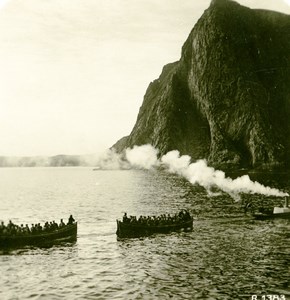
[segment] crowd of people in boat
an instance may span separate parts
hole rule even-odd
[[[3,221],[1,221],[0,226],[0,235],[30,235],[46,233],[52,232],[62,228],[66,226],[71,225],[75,223],[75,221],[72,215],[70,215],[69,219],[68,217],[68,222],[66,223],[61,219],[59,224],[54,221],[46,222],[43,226],[39,223],[35,224],[31,224],[31,226],[22,224],[20,226],[16,224],[15,224],[10,220],[6,226]]]
[[[135,225],[158,226],[172,225],[182,223],[191,220],[191,216],[189,212],[185,210],[182,210],[174,215],[166,214],[168,215],[164,214],[157,216],[142,216],[142,215],[138,218],[135,216],[127,216],[127,214],[125,211],[123,218],[123,223]]]

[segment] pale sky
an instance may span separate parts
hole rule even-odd
[[[159,76],[163,66],[180,58],[181,48],[194,25],[205,9],[209,6],[210,0],[37,0],[0,0],[0,155],[19,156],[96,153],[108,148],[120,138],[129,134],[132,129],[149,83]],[[256,8],[270,9],[290,14],[290,0],[238,0],[240,4]]]

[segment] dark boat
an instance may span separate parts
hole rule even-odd
[[[65,242],[75,242],[77,239],[77,223],[72,223],[74,224],[66,225],[62,228],[55,230],[51,232],[44,232],[35,234],[23,235],[0,235],[0,249],[7,248],[20,248],[25,246],[29,246],[46,247]]]
[[[266,220],[279,218],[282,219],[290,219],[290,212],[289,201],[287,197],[285,197],[285,202],[283,207],[274,207],[274,208],[270,210],[266,210],[262,208],[260,208],[260,211],[253,214],[254,218],[258,220]]]
[[[261,220],[278,219],[290,219],[290,208],[288,212],[286,212],[274,213],[274,209],[272,212],[265,213],[261,212],[257,212],[253,214],[254,218],[257,220]]]
[[[193,224],[193,218],[188,212],[186,217],[178,222],[174,222],[170,224],[162,224],[158,225],[152,224],[140,224],[137,222],[126,222],[117,220],[117,229],[116,233],[118,238],[129,238],[149,236],[156,233],[167,233],[180,231],[182,230],[187,231],[192,230]]]

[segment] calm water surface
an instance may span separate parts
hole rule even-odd
[[[43,222],[47,220],[59,220],[72,214],[79,223],[78,240],[74,245],[53,247],[46,249],[22,249],[0,254],[0,299],[174,299],[249,299],[252,294],[272,294],[285,295],[286,299],[290,299],[290,222],[286,220],[264,221],[254,221],[243,214],[240,203],[236,203],[228,196],[224,194],[209,198],[203,188],[191,185],[182,178],[159,171],[128,170],[124,171],[93,171],[88,168],[8,168],[0,170],[0,219],[6,222],[11,218],[16,224]],[[197,217],[192,232],[158,235],[147,238],[116,241],[116,218],[120,218],[125,211],[130,215],[156,215],[162,213],[176,213],[181,207],[189,210]],[[263,183],[290,191],[290,180],[284,173],[279,176],[262,176]],[[260,196],[242,196],[248,198],[259,201]]]

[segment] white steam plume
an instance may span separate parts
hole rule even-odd
[[[158,150],[149,144],[141,146],[134,146],[133,149],[126,149],[126,158],[130,164],[133,168],[138,168],[149,169],[159,164],[158,157],[157,159]]]
[[[226,177],[224,172],[208,166],[206,160],[199,160],[191,164],[191,157],[187,155],[180,156],[179,151],[175,150],[167,153],[158,160],[158,150],[148,144],[141,146],[135,146],[131,149],[126,149],[124,157],[113,150],[107,151],[104,155],[100,157],[98,165],[101,169],[125,169],[136,168],[148,169],[162,165],[168,168],[169,172],[177,174],[184,177],[192,184],[198,184],[206,189],[209,195],[215,195],[211,189],[218,188],[232,196],[234,199],[238,199],[240,193],[261,194],[268,196],[276,196],[278,197],[289,196],[289,194],[278,190],[278,189],[265,186],[255,181],[253,181],[246,175],[233,179]]]
[[[131,167],[127,161],[119,154],[113,149],[109,149],[100,154],[97,154],[94,160],[94,164],[98,169],[103,170],[123,170],[130,169]],[[93,159],[89,158],[89,162]]]
[[[255,181],[251,181],[248,175],[246,175],[233,179],[226,177],[224,172],[220,171],[208,166],[205,160],[199,160],[194,163],[190,163],[190,157],[186,155],[180,156],[179,151],[176,150],[169,152],[161,158],[161,162],[166,166],[167,166],[170,172],[178,174],[184,177],[189,180],[192,184],[196,183],[202,186],[209,191],[213,187],[217,187],[223,191],[233,196],[234,196],[240,193],[261,194],[268,196],[289,196],[289,194],[282,192],[277,189],[265,186]]]
[[[152,146],[148,144],[149,145],[135,146],[131,149],[129,148],[125,150],[125,155],[117,153],[114,149],[109,149],[102,153],[97,155],[94,160],[94,165],[101,170],[113,170],[139,169],[149,169],[158,165],[159,163],[157,156],[158,150]],[[92,160],[90,157],[90,161]]]

